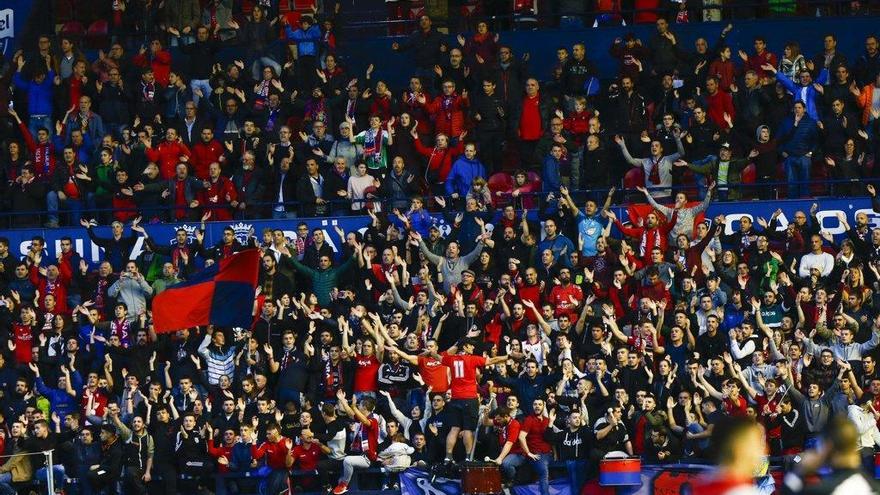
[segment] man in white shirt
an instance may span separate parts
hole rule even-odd
[[[801,259],[798,272],[800,277],[805,278],[809,277],[812,268],[817,268],[823,277],[828,276],[831,272],[834,266],[834,258],[830,253],[825,253],[822,249],[822,239],[818,234],[811,236],[811,252],[804,255]]]

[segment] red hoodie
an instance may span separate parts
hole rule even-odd
[[[173,178],[175,174],[175,170],[181,156],[191,157],[191,153],[188,147],[184,144],[180,142],[170,142],[166,140],[161,143],[155,148],[146,148],[146,155],[149,161],[157,163],[159,167],[161,177],[166,180]]]
[[[443,149],[433,148],[429,148],[423,145],[418,138],[413,141],[417,152],[428,159],[428,171],[435,176],[434,182],[445,182],[448,175],[451,170],[454,158],[463,153],[464,143],[460,141],[453,147],[448,147]]]
[[[218,162],[222,165],[225,161],[225,150],[223,145],[213,138],[210,142],[206,143],[202,141],[193,145],[190,162],[193,168],[194,176],[201,179],[206,179],[209,177],[208,172],[210,164],[214,162]]]
[[[33,157],[34,170],[36,178],[39,180],[46,181],[50,180],[54,173],[55,165],[55,150],[50,141],[43,144],[37,143],[26,125],[22,121],[19,126],[28,149]]]
[[[435,97],[432,101],[426,99],[425,107],[427,111],[433,118],[435,125],[435,132],[445,134],[450,138],[459,136],[465,129],[464,109],[468,107],[469,103],[467,97],[454,94],[447,96],[442,94]]]
[[[160,50],[153,55],[152,59],[149,58],[147,53],[140,54],[134,57],[131,61],[137,66],[143,68],[151,67],[154,73],[155,81],[166,87],[169,83],[169,77],[171,70],[171,64],[172,58],[170,52],[164,50]]]
[[[45,311],[45,296],[48,294],[53,294],[56,301],[56,313],[63,314],[71,314],[67,304],[67,285],[70,281],[66,282],[60,274],[55,281],[49,281],[48,278],[40,274],[37,265],[30,266],[30,282],[38,289],[40,296],[39,307]]]
[[[286,458],[288,451],[286,444],[287,439],[282,436],[278,442],[273,442],[267,441],[259,445],[251,445],[252,458],[259,460],[265,456],[266,460],[266,465],[273,470],[286,470]]]
[[[230,461],[232,457],[232,445],[224,445],[215,446],[214,439],[209,437],[207,444],[209,455],[216,459],[223,457]],[[218,464],[220,474],[228,473],[230,470],[229,465]]]

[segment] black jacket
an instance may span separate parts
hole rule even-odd
[[[415,66],[422,69],[433,69],[434,66],[439,64],[443,55],[443,51],[441,51],[441,46],[446,46],[445,36],[434,29],[429,30],[431,31],[425,32],[418,30],[411,34],[407,40],[399,45],[398,51],[412,51],[412,59]]]
[[[507,106],[501,95],[497,91],[490,96],[481,91],[471,99],[470,114],[475,123],[477,133],[501,132],[506,130],[508,113]],[[479,119],[475,118],[479,114]]]
[[[299,203],[300,211],[303,216],[310,217],[317,216],[319,213],[326,212],[326,205],[320,205],[316,202],[318,198],[324,199],[328,199],[327,183],[319,173],[318,179],[322,184],[322,193],[320,196],[316,195],[313,187],[311,178],[307,175],[303,175],[296,183],[296,199]]]

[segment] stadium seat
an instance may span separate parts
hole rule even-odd
[[[536,184],[536,187],[532,190],[539,191],[540,191],[542,182],[540,175],[535,172],[529,172],[528,175],[528,182]]]
[[[87,48],[98,49],[102,49],[106,47],[109,39],[108,38],[109,27],[107,21],[103,19],[100,19],[93,22],[89,27],[86,33],[85,40],[85,44]]]
[[[503,172],[499,172],[492,175],[488,178],[487,183],[492,195],[496,207],[504,207],[508,202],[507,198],[503,197],[497,197],[495,192],[502,191],[507,191],[512,187],[513,179],[511,175]]]
[[[745,187],[743,188],[742,195],[744,199],[750,199],[755,197],[754,191],[755,193],[754,187],[749,187],[756,183],[756,166],[752,163],[744,168],[741,173],[741,182]]]
[[[69,21],[64,24],[60,29],[59,34],[75,38],[80,38],[86,33],[85,28],[81,22],[77,21]]]
[[[641,168],[631,168],[624,176],[624,189],[633,189],[637,187],[641,187],[645,186],[645,182],[644,173]]]

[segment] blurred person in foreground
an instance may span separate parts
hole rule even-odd
[[[862,458],[859,448],[859,432],[855,423],[844,415],[840,415],[833,418],[827,426],[823,435],[823,439],[818,448],[805,452],[796,467],[785,475],[783,493],[788,494],[820,495],[829,494],[844,494],[851,495],[880,493],[880,485],[862,469]],[[814,475],[823,466],[830,468],[830,473],[823,473],[818,483],[807,485],[805,479]]]
[[[749,417],[726,417],[714,426],[710,451],[716,454],[717,469],[697,479],[693,484],[692,493],[702,495],[756,495],[761,493],[755,485],[755,474],[766,460],[766,453],[764,449],[755,447],[765,444],[763,427]]]

